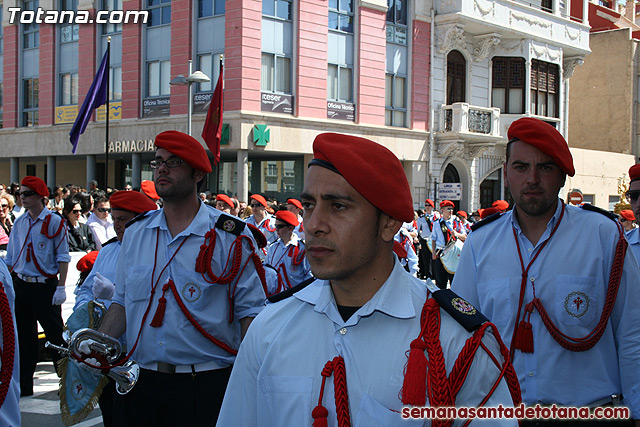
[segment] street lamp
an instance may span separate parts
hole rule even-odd
[[[204,83],[212,81],[207,75],[200,71],[192,72],[192,60],[189,60],[189,76],[187,77],[180,75],[176,77],[170,81],[170,85],[188,86],[188,126],[187,131],[188,135],[191,135],[192,107],[192,83]]]

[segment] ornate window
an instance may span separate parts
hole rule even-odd
[[[463,55],[459,51],[453,50],[447,55],[447,106],[457,102],[465,102],[466,71],[466,61]]]
[[[531,113],[536,115],[550,117],[559,117],[559,70],[558,65],[536,60],[532,60],[531,72],[530,76],[531,80]]]
[[[524,58],[510,57],[494,57],[492,61],[492,107],[500,108],[502,114],[523,114],[525,109],[524,88],[525,90],[525,63]]]

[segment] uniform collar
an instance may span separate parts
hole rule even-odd
[[[176,235],[174,239],[182,236],[186,236],[192,234],[199,236],[204,236],[210,229],[209,214],[206,205],[200,201],[200,207],[194,218],[188,227],[184,230]],[[168,228],[165,215],[163,209],[159,209],[157,214],[153,215],[145,228],[159,228],[168,232]]]
[[[51,211],[45,207],[43,209],[38,216],[35,221],[32,218],[28,211],[25,210],[25,214],[29,219],[30,223],[34,223],[38,221],[39,220],[44,220],[48,214],[49,215],[51,212]]]
[[[551,218],[548,223],[545,231],[538,241],[538,243],[544,242],[550,235],[561,214],[563,203],[562,199],[558,199],[556,210]],[[512,225],[517,231],[518,235],[522,235],[522,230],[519,224],[515,214],[515,205],[514,208],[507,213],[507,214],[511,216],[511,221]]]
[[[360,318],[370,315],[375,311],[379,311],[392,317],[404,319],[413,318],[416,314],[412,297],[411,278],[406,272],[396,257],[394,257],[394,266],[392,272],[376,294],[345,323],[338,311],[329,281],[320,279],[293,295],[300,300],[315,305],[315,311],[326,315],[335,323],[347,326],[357,324]]]

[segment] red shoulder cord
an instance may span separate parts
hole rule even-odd
[[[590,333],[583,337],[572,337],[561,332],[550,318],[540,299],[535,296],[535,287],[533,287],[533,300],[526,305],[522,320],[518,323],[526,282],[528,269],[544,246],[552,238],[547,239],[525,270],[515,230],[514,237],[523,270],[518,311],[512,344],[511,355],[516,348],[524,352],[532,353],[534,349],[533,344],[533,334],[530,319],[534,306],[539,312],[544,325],[556,342],[566,349],[576,352],[589,350],[599,341],[603,334],[615,304],[623,272],[624,260],[628,246],[621,224],[616,221],[619,237],[616,247],[602,313],[598,323]],[[558,227],[562,216],[553,231]]]
[[[451,407],[455,406],[456,397],[466,379],[478,348],[482,347],[500,371],[499,375],[489,392],[478,406],[483,406],[495,391],[504,376],[514,404],[518,405],[521,401],[521,395],[517,375],[510,361],[509,352],[502,340],[495,326],[491,322],[486,322],[467,340],[458,357],[448,377],[442,347],[440,341],[440,305],[432,298],[428,298],[423,307],[421,318],[421,329],[420,336],[411,342],[403,386],[400,397],[403,404],[425,407],[427,394],[430,407]],[[485,345],[481,341],[488,326],[492,329],[504,361],[500,363]],[[432,425],[438,427],[452,426],[453,420],[432,420]],[[427,360],[424,353],[426,349],[429,356]]]
[[[269,220],[268,218],[263,222],[263,226],[267,231],[271,232],[275,232],[276,228],[274,227],[269,227]]]
[[[34,251],[32,242],[27,243],[31,230],[35,224],[35,221],[30,227],[27,233],[21,250],[16,258],[17,262],[26,246],[27,249],[26,256],[26,262],[31,262],[32,258],[35,267],[40,274],[45,277],[50,278],[56,277],[58,274],[49,274],[43,271],[38,262]],[[40,233],[49,239],[57,237],[64,228],[65,234],[67,233],[66,228],[65,221],[61,220],[58,228],[53,235],[49,235],[48,231],[52,213],[44,218]],[[13,272],[13,265],[10,271]],[[60,244],[63,240],[61,238]]]
[[[327,427],[328,410],[322,404],[326,379],[333,374],[334,378],[334,393],[336,412],[339,427],[350,427],[350,420],[348,396],[346,377],[346,372],[344,360],[341,356],[337,356],[332,360],[328,361],[322,371],[322,379],[321,388],[319,396],[318,404],[312,411],[313,423],[313,427]]]
[[[51,219],[52,214],[49,214],[44,218],[43,223],[41,229],[41,234],[45,235],[47,238],[52,239],[58,236],[62,230],[64,226],[65,222],[64,220],[61,220],[58,228],[54,234],[49,236],[48,232],[49,226]]]
[[[2,327],[2,353],[0,359],[1,366],[0,371],[0,408],[4,402],[8,392],[13,372],[15,349],[15,335],[13,319],[7,295],[6,294],[3,283],[0,282],[0,315]]]
[[[287,254],[292,260],[292,265],[297,266],[301,264],[304,258],[305,254],[305,250],[300,251],[300,246],[298,245],[292,245],[289,249]]]

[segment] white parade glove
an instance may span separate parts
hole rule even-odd
[[[66,300],[66,295],[65,286],[57,286],[54,294],[52,300],[52,305],[62,305]]]
[[[93,295],[97,298],[101,299],[110,300],[114,294],[115,286],[108,278],[106,278],[99,273],[96,273],[93,286]]]
[[[92,350],[91,351],[90,345],[95,343],[97,342],[91,339],[86,339],[81,342],[77,347],[79,351],[83,354],[87,355],[91,354]],[[86,360],[91,363],[89,359]]]
[[[87,370],[87,371],[91,372],[95,375],[102,375],[102,372],[103,373],[101,369],[91,367],[85,363],[78,362],[80,366]],[[101,366],[100,362],[97,359],[93,358],[88,358],[84,360],[89,364],[96,366]],[[82,342],[80,346],[82,346],[83,343]]]

